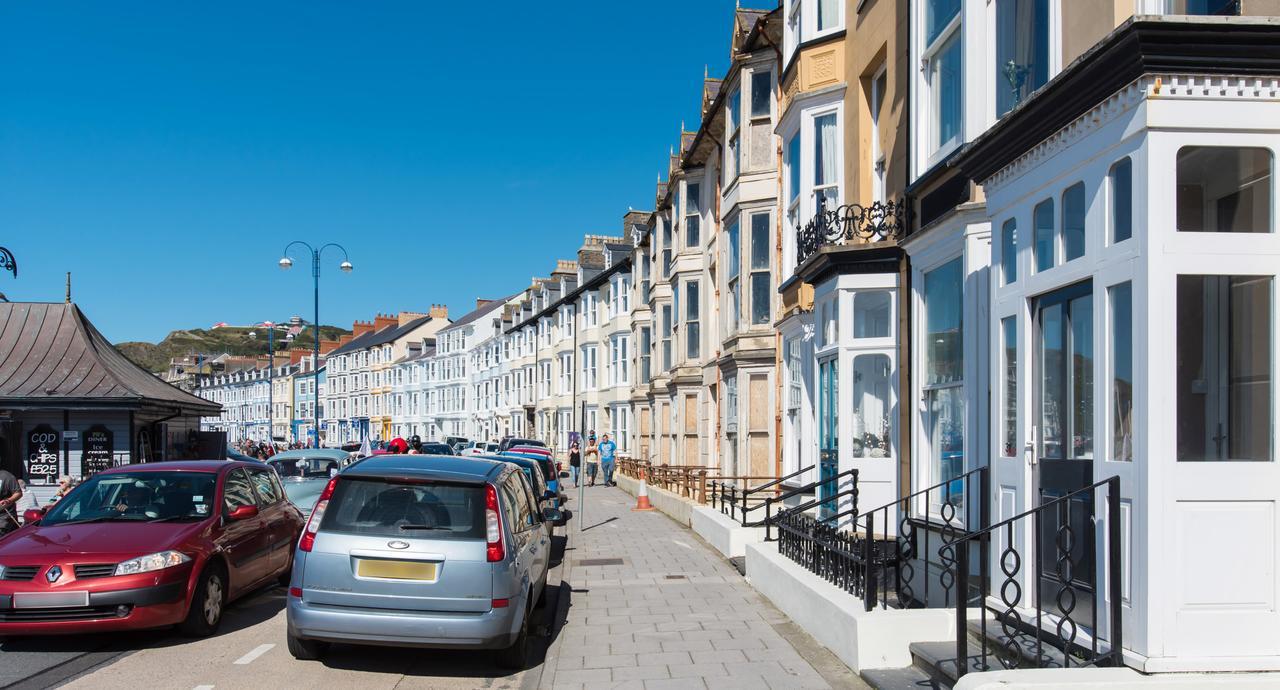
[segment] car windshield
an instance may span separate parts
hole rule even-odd
[[[410,484],[363,478],[344,478],[337,483],[329,508],[325,513],[320,527],[321,531],[397,537],[416,536],[428,538],[484,539],[486,524],[484,515],[485,497],[482,487],[442,483]]]
[[[49,510],[41,521],[42,526],[106,521],[203,520],[214,513],[217,474],[209,472],[148,472],[100,474],[91,478],[70,493]]]
[[[453,455],[452,450],[448,445],[436,443],[423,444],[423,453],[427,454],[446,455]]]
[[[339,469],[339,463],[336,459],[326,456],[313,456],[311,457],[296,457],[274,458],[269,461],[281,477],[329,477],[331,469]]]

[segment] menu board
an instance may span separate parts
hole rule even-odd
[[[58,445],[60,434],[45,423],[34,428],[28,435],[28,449],[26,463],[26,478],[28,482],[42,480],[48,483],[53,483],[59,475],[59,450]]]
[[[85,433],[82,443],[82,473],[87,477],[112,467],[113,463],[114,435],[110,430],[100,425],[95,425]]]

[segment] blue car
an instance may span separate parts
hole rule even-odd
[[[523,453],[511,451],[506,451],[498,454],[502,457],[526,459],[536,463],[549,489],[557,495],[557,508],[563,504],[564,497],[559,480],[559,473],[553,460],[549,457],[532,453]]]
[[[538,461],[532,458],[503,453],[494,455],[471,456],[477,458],[487,460],[505,462],[516,465],[523,470],[536,492],[540,492],[539,503],[549,507],[559,508],[563,502],[557,488],[553,488],[545,479],[545,472]]]

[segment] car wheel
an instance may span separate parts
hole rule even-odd
[[[316,660],[323,656],[327,651],[329,647],[329,643],[316,640],[304,639],[297,637],[291,633],[287,633],[286,638],[287,648],[290,653],[295,659],[305,661]]]
[[[206,637],[213,634],[220,625],[227,596],[226,577],[222,569],[215,565],[210,565],[202,574],[196,586],[188,615],[180,627],[183,634],[194,637]]]
[[[497,664],[504,669],[515,670],[523,670],[526,665],[530,619],[532,610],[532,606],[526,606],[526,613],[517,637],[512,645],[499,651],[497,655]]]

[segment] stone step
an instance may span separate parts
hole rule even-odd
[[[1043,637],[1038,659],[1034,634],[1022,632],[1012,636],[1008,635],[998,620],[989,617],[986,624],[987,650],[990,655],[999,655],[1002,659],[1011,660],[1015,651],[1017,655],[1016,663],[1009,662],[1008,666],[1019,668],[1063,668],[1066,658],[1061,650],[1043,641],[1047,634]],[[981,620],[971,620],[967,623],[971,639],[970,653],[981,654],[981,648],[975,646],[983,635]],[[990,659],[988,664],[1004,668],[1007,666],[996,659]]]
[[[941,683],[932,678],[929,673],[915,666],[910,666],[905,668],[889,669],[875,669],[865,670],[860,673],[861,678],[871,687],[877,690],[950,690],[950,685]]]

